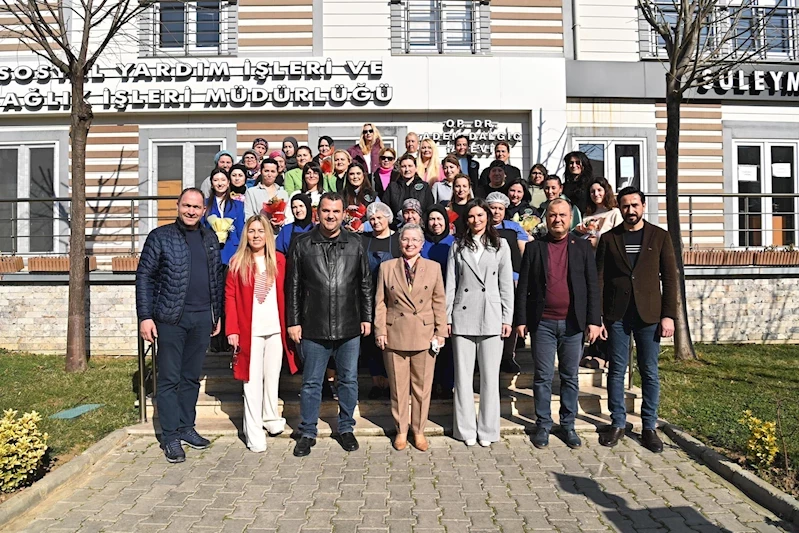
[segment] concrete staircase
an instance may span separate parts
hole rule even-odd
[[[243,392],[242,383],[233,379],[229,364],[230,354],[208,354],[205,360],[197,408],[198,430],[211,434],[230,434],[240,430],[243,408]],[[502,433],[520,433],[531,429],[535,421],[532,385],[533,375],[532,360],[529,349],[517,351],[517,359],[523,370],[517,375],[502,373],[500,377]],[[579,377],[579,414],[578,427],[585,429],[609,423],[605,370],[580,368]],[[394,430],[389,400],[368,400],[367,395],[371,387],[371,378],[366,370],[362,369],[359,375],[359,403],[355,410],[356,434],[367,435],[391,434]],[[303,376],[283,374],[280,381],[280,401],[282,413],[290,428],[296,428],[300,419],[300,404],[299,397]],[[452,421],[452,400],[431,400],[430,421],[426,432],[432,435],[450,433]],[[336,401],[323,401],[320,412],[320,436],[335,433],[338,406]],[[640,389],[634,388],[626,391],[625,399],[630,421],[634,427],[641,425],[636,413],[640,413],[641,399]],[[556,421],[560,406],[558,374],[553,384],[552,411]],[[157,432],[157,408],[149,397],[147,407],[148,420],[155,418],[155,427]],[[479,376],[474,381],[476,407],[479,407]],[[141,432],[152,432],[153,423],[141,424]],[[289,430],[282,435],[290,435]]]

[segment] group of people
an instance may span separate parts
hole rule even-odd
[[[157,403],[162,430],[162,447],[169,462],[186,460],[182,444],[201,449],[210,443],[193,428],[202,362],[212,334],[231,347],[233,376],[244,382],[244,435],[250,451],[265,451],[267,434],[282,433],[286,423],[277,409],[279,380],[284,361],[291,373],[302,372],[301,419],[294,455],[307,456],[316,442],[319,409],[325,392],[339,401],[338,433],[344,450],[358,449],[354,432],[359,360],[365,360],[374,381],[369,398],[389,397],[396,427],[395,448],[428,449],[424,431],[431,397],[453,399],[453,436],[468,445],[488,446],[500,439],[500,370],[517,371],[515,347],[529,332],[533,356],[536,426],[531,442],[545,448],[553,425],[550,404],[556,352],[561,382],[560,429],[567,446],[582,445],[573,427],[577,408],[579,364],[586,364],[583,344],[606,339],[611,426],[599,437],[602,445],[615,446],[625,433],[624,379],[631,333],[635,339],[643,384],[643,444],[655,453],[663,449],[655,430],[659,390],[657,363],[660,337],[673,334],[676,300],[676,266],[666,232],[644,221],[645,195],[634,187],[620,190],[617,198],[606,179],[592,176],[590,162],[580,151],[566,156],[566,182],[535,164],[526,180],[508,161],[509,145],[498,143],[495,160],[484,172],[468,153],[468,138],[458,137],[455,150],[439,163],[436,144],[409,133],[404,155],[382,145],[377,127],[365,123],[358,145],[338,151],[329,137],[320,138],[317,156],[289,137],[279,153],[268,153],[267,141],[257,138],[238,164],[228,152],[217,154],[207,190],[188,188],[179,197],[177,222],[152,230],[143,247],[137,274],[137,310],[142,338],[159,342]],[[480,375],[480,410],[476,414],[473,385],[476,364]]]

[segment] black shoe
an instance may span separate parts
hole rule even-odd
[[[600,433],[599,440],[600,445],[608,447],[613,447],[617,445],[619,441],[623,439],[625,435],[625,429],[623,428],[611,427],[604,432]]]
[[[534,446],[539,449],[542,449],[547,447],[549,443],[549,430],[538,425],[531,436],[531,441]]]
[[[581,448],[582,444],[580,437],[579,437],[576,432],[573,428],[571,429],[562,429],[562,439],[569,448],[574,449]]]
[[[643,429],[641,439],[643,446],[654,453],[662,453],[663,449],[663,443],[657,434],[656,430],[652,429]]]
[[[311,452],[311,448],[316,445],[316,440],[317,439],[303,436],[297,442],[293,451],[293,455],[297,457],[303,457],[309,455]]]
[[[352,432],[348,432],[340,434],[341,445],[344,450],[349,452],[359,450],[359,444],[356,438]]]
[[[178,438],[161,445],[168,463],[180,463],[185,461],[186,457],[180,441]]]
[[[500,367],[500,371],[507,373],[518,374],[521,369],[519,365],[511,359],[501,361]]]
[[[190,428],[192,429],[187,430],[180,435],[180,440],[185,443],[189,446],[194,449],[202,450],[208,448],[210,445],[210,440],[207,439],[198,434],[194,428]]]
[[[373,385],[370,390],[367,396],[368,400],[377,400],[381,398],[383,393],[383,391],[379,386],[375,385]]]

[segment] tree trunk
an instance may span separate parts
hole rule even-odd
[[[674,249],[678,272],[677,317],[675,324],[674,347],[676,359],[697,359],[693,344],[687,315],[685,275],[682,252],[683,248],[680,220],[679,191],[678,182],[680,111],[682,96],[679,90],[679,81],[666,73],[667,93],[666,99],[667,109],[667,128],[665,144],[666,182],[666,203],[668,228]]]
[[[69,250],[70,268],[68,302],[68,320],[66,366],[66,372],[80,372],[87,369],[86,325],[85,306],[87,290],[87,276],[85,230],[86,197],[85,184],[85,166],[87,138],[93,117],[91,106],[84,101],[84,76],[80,70],[71,74],[72,103],[71,108],[70,141],[72,154],[71,159],[71,171],[70,244]]]

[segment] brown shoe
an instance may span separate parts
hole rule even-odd
[[[393,447],[398,451],[404,450],[407,446],[407,436],[404,434],[397,434],[393,442]]]
[[[415,436],[414,442],[414,446],[420,451],[424,452],[428,450],[429,444],[427,440],[424,435]]]

